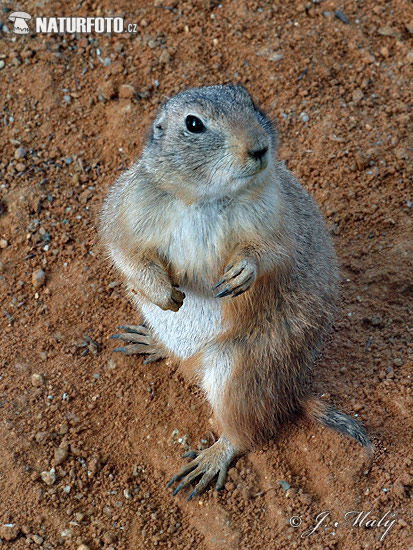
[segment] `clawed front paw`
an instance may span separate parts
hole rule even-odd
[[[219,290],[215,297],[218,298],[222,298],[230,295],[233,298],[240,295],[250,288],[256,279],[257,275],[257,266],[253,260],[245,258],[233,265],[227,266],[224,276],[220,282],[213,287],[213,290]]]
[[[154,303],[163,310],[169,310],[177,312],[183,304],[184,299],[186,295],[173,285],[171,290],[169,291],[163,296],[153,300]]]
[[[180,482],[173,492],[174,495],[191,484],[197,478],[201,476],[201,478],[187,499],[190,500],[203,492],[214,477],[218,475],[216,486],[216,490],[221,490],[225,483],[228,469],[232,461],[238,454],[230,442],[224,436],[209,448],[198,452],[191,451],[183,456],[187,458],[193,458],[193,460],[188,464],[175,476],[168,482],[167,486],[170,487],[176,482]]]
[[[185,298],[185,294],[179,290],[174,286],[173,285],[171,294],[167,307],[161,309],[165,309],[174,311],[178,311],[183,304],[184,298]]]
[[[149,329],[144,325],[137,326],[133,325],[127,325],[118,327],[126,332],[113,335],[111,338],[120,340],[128,344],[114,349],[114,352],[120,352],[126,355],[136,355],[143,354],[148,356],[144,359],[144,364],[155,362],[166,357],[164,351],[158,343],[154,339]]]

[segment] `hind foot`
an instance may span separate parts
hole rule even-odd
[[[143,363],[146,364],[151,363],[166,358],[167,354],[165,350],[153,337],[149,329],[144,325],[137,326],[133,325],[127,325],[118,327],[126,332],[114,335],[110,338],[121,340],[129,345],[123,346],[114,349],[114,352],[120,352],[126,355],[136,355],[143,354],[147,356]]]
[[[193,458],[193,460],[188,464],[175,476],[168,482],[167,486],[169,487],[178,481],[182,482],[174,489],[173,496],[189,485],[197,478],[202,475],[200,480],[188,498],[189,501],[203,492],[213,478],[218,475],[216,486],[216,490],[221,490],[225,484],[228,469],[234,458],[240,454],[225,436],[221,436],[210,448],[197,452],[191,451],[183,456],[187,458]]]

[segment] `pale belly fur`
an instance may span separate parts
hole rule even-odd
[[[151,303],[140,303],[139,307],[147,323],[158,340],[168,349],[181,359],[185,359],[197,352],[222,331],[221,312],[222,304],[219,299],[212,297],[206,297],[189,290],[182,288],[181,290],[186,294],[182,307],[176,312],[163,310]]]

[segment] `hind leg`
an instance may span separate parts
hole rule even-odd
[[[126,346],[117,347],[113,352],[120,352],[126,355],[138,355],[142,354],[147,356],[144,361],[144,365],[150,363],[169,357],[167,351],[153,336],[150,330],[144,325],[126,325],[118,327],[125,332],[113,335],[111,338],[120,340],[126,343]]]
[[[195,375],[201,382],[201,386],[204,390],[211,405],[216,419],[221,426],[222,434],[212,446],[204,450],[187,453],[185,457],[194,459],[183,467],[180,472],[169,481],[168,486],[172,486],[175,482],[179,482],[173,493],[174,495],[200,478],[194,489],[188,498],[190,500],[204,491],[211,481],[217,476],[216,489],[221,490],[225,484],[227,471],[233,460],[245,452],[245,447],[234,443],[234,439],[229,434],[222,412],[226,405],[225,400],[226,387],[231,381],[232,372],[234,368],[234,356],[232,343],[209,343],[202,351],[182,363],[181,368],[185,373]]]

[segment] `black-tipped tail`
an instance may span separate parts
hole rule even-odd
[[[304,408],[306,415],[324,426],[347,436],[355,440],[364,447],[369,454],[373,454],[374,448],[363,426],[356,420],[350,416],[336,409],[330,404],[323,401],[315,397],[310,397],[304,404]]]

